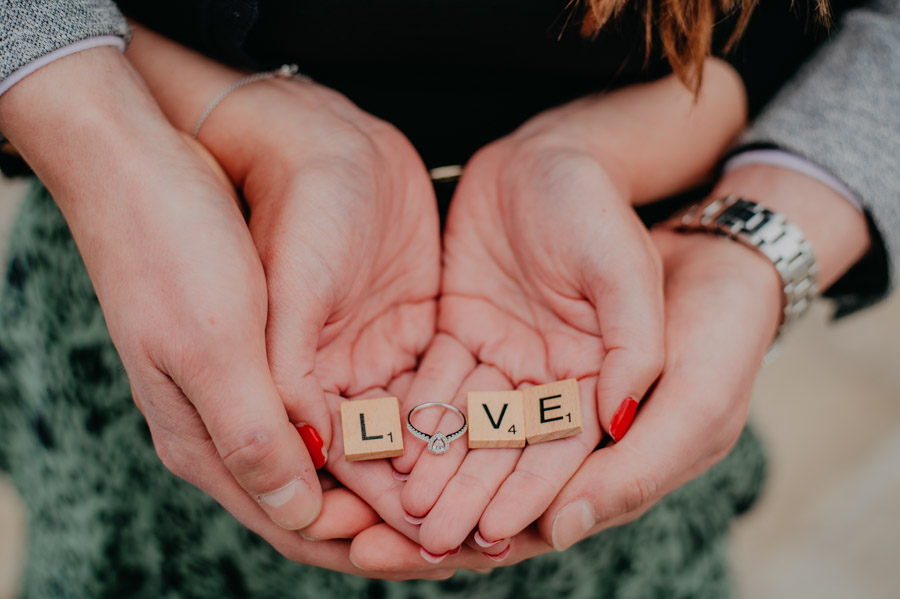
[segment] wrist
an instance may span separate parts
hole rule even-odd
[[[709,58],[705,64],[702,85],[696,96],[672,75],[652,82],[633,85],[611,92],[589,96],[540,114],[512,134],[513,139],[542,139],[544,144],[576,149],[593,156],[610,175],[632,203],[642,204],[686,190],[710,178],[719,159],[746,123],[746,95],[741,78],[731,66],[719,59]]]
[[[16,85],[0,98],[0,115],[9,138],[62,206],[74,197],[89,198],[92,206],[111,194],[93,192],[137,173],[145,173],[161,163],[151,158],[180,141],[137,74],[117,48],[100,47],[64,57],[36,71]],[[119,196],[119,202],[138,196],[141,190],[130,188]]]
[[[820,289],[826,289],[839,278],[868,251],[871,243],[865,216],[843,197],[831,188],[816,180],[791,170],[774,166],[757,164],[740,167],[726,173],[717,184],[712,195],[716,197],[734,195],[758,202],[767,208],[782,215],[801,230],[812,247],[819,269]]]
[[[127,49],[125,55],[145,81],[163,112],[176,129],[190,133],[206,106],[217,94],[244,75],[240,72],[215,61],[134,22],[129,22],[132,29],[132,40]]]

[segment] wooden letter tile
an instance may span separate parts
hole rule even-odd
[[[341,404],[342,429],[345,457],[347,461],[358,461],[401,456],[404,453],[398,399],[394,397],[346,401]]]
[[[539,443],[568,437],[582,432],[582,423],[580,407],[580,395],[577,380],[569,379],[562,381],[523,389],[525,414],[526,438],[529,444]]]
[[[487,392],[468,392],[468,448],[520,448],[526,445],[526,431],[524,415],[522,391],[491,391]]]

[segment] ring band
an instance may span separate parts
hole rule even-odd
[[[445,453],[449,450],[449,446],[450,442],[463,435],[467,429],[467,423],[466,418],[463,412],[454,406],[443,402],[427,402],[414,407],[409,413],[407,419],[407,427],[411,434],[428,443],[427,450],[434,454],[439,455]],[[445,435],[438,431],[433,435],[429,435],[415,428],[411,422],[412,414],[421,409],[430,407],[442,407],[456,412],[462,419],[462,427],[458,430],[450,434]]]

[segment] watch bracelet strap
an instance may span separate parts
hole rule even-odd
[[[812,248],[800,229],[788,221],[780,214],[772,211],[756,202],[730,195],[725,197],[707,199],[690,206],[668,222],[670,228],[683,231],[705,231],[728,237],[765,255],[774,265],[782,279],[784,296],[783,320],[779,326],[777,340],[785,329],[808,310],[818,290],[818,270]]]

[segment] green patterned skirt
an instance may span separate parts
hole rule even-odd
[[[146,424],[131,400],[127,378],[111,341],[92,286],[64,220],[46,190],[36,183],[29,193],[13,233],[0,309],[0,468],[8,473],[24,500],[29,518],[29,539],[24,596],[39,598],[62,597],[278,597],[492,598],[714,598],[731,596],[725,538],[732,520],[754,503],[765,475],[765,458],[756,436],[746,430],[730,455],[705,475],[676,491],[634,523],[601,533],[562,553],[550,554],[486,575],[462,571],[448,581],[380,582],[289,562],[202,492],[167,472],[156,456]]]

